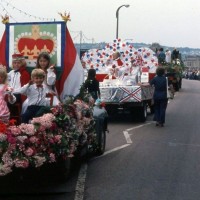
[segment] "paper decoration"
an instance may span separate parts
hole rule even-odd
[[[125,41],[121,41],[121,39],[115,39],[113,42],[106,44],[104,48],[99,50],[100,49],[91,49],[85,52],[82,57],[81,60],[86,63],[87,70],[88,69],[92,68],[96,69],[97,73],[108,73],[108,69],[113,63],[112,53],[119,52],[120,54],[120,58],[122,61],[124,66],[129,66],[131,65],[131,61],[137,66],[143,67],[148,67],[150,73],[155,73],[156,69],[158,65],[158,60],[155,53],[150,49],[146,47],[138,48],[140,49],[135,49],[130,43]]]

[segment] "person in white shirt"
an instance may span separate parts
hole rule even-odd
[[[26,68],[26,63],[25,59],[23,55],[19,53],[14,53],[12,56],[12,69],[8,74],[8,86],[15,90],[18,89],[19,89],[30,81],[30,75]],[[8,101],[8,105],[10,112],[10,114],[11,118],[16,115],[19,116],[20,114],[18,110],[19,106],[21,111],[21,106],[22,108],[25,106],[23,106],[26,99],[27,98],[23,95],[19,94],[14,94],[16,98],[16,102],[14,104],[10,104]]]
[[[23,55],[15,53],[15,54],[12,55],[12,69],[8,74],[8,84],[11,88],[15,89],[19,89],[20,88],[26,84],[30,81],[30,75],[23,63],[24,59]],[[17,103],[21,103],[26,99],[23,97],[21,97],[21,95],[15,95],[16,97],[16,101]]]
[[[87,78],[88,70],[86,66],[86,62],[82,60],[81,59],[81,63],[84,70],[84,82]]]
[[[48,88],[46,84],[43,83],[45,78],[45,72],[41,69],[34,69],[31,74],[31,78],[33,80],[28,84],[25,85],[21,88],[13,91],[14,94],[18,94],[18,93],[26,95],[28,100],[28,102],[27,100],[28,106],[26,110],[22,115],[21,123],[27,123],[34,117],[38,117],[38,113],[41,113],[41,110],[45,109],[43,108],[49,106],[48,103],[46,96],[48,93],[52,93],[52,91]]]
[[[53,105],[57,105],[59,101],[59,100],[55,84],[56,84],[56,77],[55,68],[55,64],[51,64],[51,58],[48,52],[41,52],[38,56],[37,60],[36,67],[37,68],[44,70],[45,74],[44,84],[46,84],[46,85],[49,89],[54,91],[56,95],[54,96],[53,101]]]
[[[48,53],[46,52],[41,52],[38,56],[37,58],[36,69],[42,69],[45,73],[44,84],[50,89],[48,90],[53,90],[56,94],[57,92],[55,86],[56,79],[56,75],[54,71],[54,65],[50,65],[50,57]],[[21,114],[24,114],[25,110],[26,111],[28,104],[28,99],[26,99],[22,106],[22,110]],[[55,96],[56,103],[53,104],[55,104],[59,101],[57,97]]]
[[[131,63],[130,74],[133,78],[135,81],[135,83],[137,83],[141,81],[140,78],[141,74],[141,70],[140,66],[137,65],[137,61],[135,60],[131,60]]]
[[[165,59],[167,63],[171,63],[171,51],[168,49],[166,49],[165,55],[166,55]]]

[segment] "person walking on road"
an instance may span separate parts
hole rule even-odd
[[[154,86],[154,88],[155,88],[153,97],[154,101],[154,111],[155,109],[154,116],[154,121],[156,121],[156,126],[163,127],[165,123],[165,117],[168,100],[167,95],[167,81],[165,75],[165,69],[162,67],[158,67],[156,71],[157,76],[156,76],[150,81],[150,85]]]

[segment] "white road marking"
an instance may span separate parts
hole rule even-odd
[[[131,144],[132,142],[132,141],[128,132],[129,131],[123,131],[123,133],[128,144]]]
[[[88,165],[85,163],[81,165],[81,169],[80,169],[78,178],[75,191],[77,192],[75,192],[75,196],[74,200],[83,200],[84,196],[85,182],[86,178],[87,170]]]
[[[101,158],[109,154],[124,148],[129,146],[131,144],[125,144],[121,146],[120,146],[105,152],[104,153],[103,155],[95,157],[89,160],[94,160],[100,158]]]
[[[121,146],[120,146],[105,152],[103,155],[102,155],[98,157],[102,157],[109,154],[124,148],[129,146],[131,144],[126,144]]]
[[[126,131],[130,131],[135,129],[140,128],[142,127],[153,123],[153,122],[154,121],[150,122],[137,126],[127,129],[126,130]]]

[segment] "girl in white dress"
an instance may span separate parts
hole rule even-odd
[[[58,98],[58,96],[55,84],[56,82],[55,63],[54,65],[51,65],[50,60],[51,62],[50,55],[46,52],[41,52],[38,57],[37,60],[36,68],[40,68],[41,69],[45,72],[46,76],[44,82],[45,86],[46,84],[47,86],[52,93],[55,93],[53,100],[53,106],[58,105],[60,102]]]

